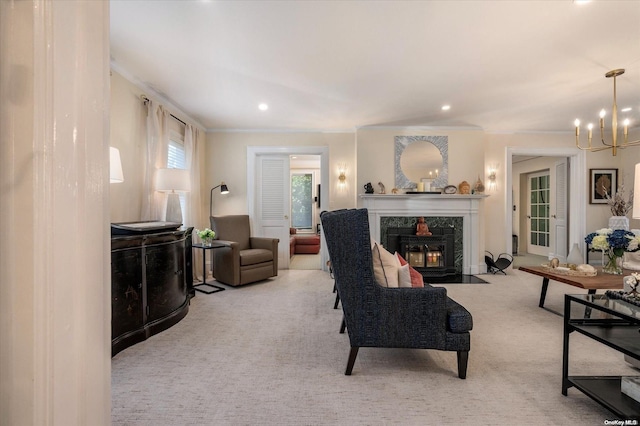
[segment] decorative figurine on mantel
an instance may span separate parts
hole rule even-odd
[[[385,194],[386,192],[386,190],[384,184],[381,182],[378,183],[378,184],[380,188],[379,194]]]
[[[365,193],[368,194],[373,194],[374,192],[374,190],[372,185],[369,181],[368,183],[364,185]]]
[[[459,185],[458,189],[458,193],[467,195],[470,194],[470,184],[466,181],[462,181]]]
[[[485,189],[485,187],[483,183],[480,178],[479,176],[476,182],[474,190],[475,190],[475,193],[484,193]]]
[[[429,230],[428,226],[425,222],[425,221],[424,217],[419,217],[417,226],[416,231],[416,235],[419,236],[431,236],[432,234]]]

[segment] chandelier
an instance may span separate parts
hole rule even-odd
[[[580,120],[576,119],[574,123],[575,129],[576,147],[582,150],[586,150],[591,152],[595,152],[610,149],[612,150],[612,155],[616,157],[618,148],[622,149],[631,146],[640,145],[640,140],[628,142],[628,133],[629,119],[625,119],[623,123],[623,135],[624,139],[622,144],[618,144],[617,138],[618,136],[618,119],[616,97],[616,78],[624,73],[626,69],[616,69],[606,73],[605,77],[609,78],[613,77],[613,96],[612,119],[611,123],[612,129],[612,134],[611,143],[606,142],[604,136],[604,118],[606,114],[604,109],[600,111],[600,120],[599,120],[601,140],[603,146],[592,146],[592,134],[593,124],[589,123],[587,127],[588,131],[588,143],[587,147],[580,146],[580,140],[579,135],[580,127]]]

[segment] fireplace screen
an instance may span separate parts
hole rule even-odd
[[[430,277],[441,277],[456,274],[455,259],[454,228],[429,228],[434,234],[429,236],[421,236],[415,235],[415,228],[388,228],[388,250],[391,252],[397,251],[407,262],[427,279]]]

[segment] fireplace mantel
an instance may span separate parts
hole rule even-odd
[[[481,220],[482,213],[481,209],[482,201],[487,195],[474,194],[472,195],[448,194],[361,194],[360,197],[363,207],[368,209],[371,237],[380,242],[380,218],[397,216],[408,217],[430,216],[441,217],[463,217],[463,275],[486,273],[486,265],[484,261],[484,255]]]

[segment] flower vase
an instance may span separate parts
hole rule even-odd
[[[213,239],[209,238],[207,238],[203,240],[202,244],[206,247],[211,247]]]
[[[629,231],[629,219],[625,216],[611,216],[608,223],[608,227],[613,230],[620,229]]]
[[[603,273],[611,274],[616,275],[622,275],[623,271],[622,264],[623,260],[623,256],[617,256],[613,250],[603,250]]]

